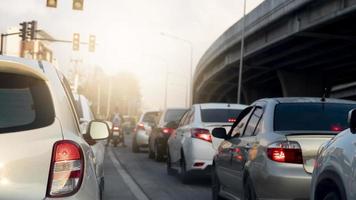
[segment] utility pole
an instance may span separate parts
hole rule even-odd
[[[241,103],[241,99],[242,77],[243,68],[244,60],[244,49],[245,31],[245,25],[246,7],[246,0],[244,0],[243,16],[242,23],[243,23],[242,30],[241,42],[240,59],[239,73],[238,80],[238,84],[237,99],[237,103],[239,104]]]

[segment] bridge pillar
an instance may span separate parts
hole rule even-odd
[[[277,70],[278,77],[280,81],[283,95],[285,97],[299,97],[303,96],[314,97],[320,97],[322,96],[324,91],[322,74],[320,73],[302,72],[292,72],[283,70],[279,70],[278,72]]]

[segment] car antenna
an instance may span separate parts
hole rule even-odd
[[[326,100],[327,97],[328,99],[329,95],[329,90],[330,89],[326,88],[325,87],[323,95],[321,99],[322,102],[325,102]]]

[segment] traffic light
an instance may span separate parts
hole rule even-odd
[[[73,2],[72,9],[75,10],[83,10],[83,5],[84,1],[83,3],[84,0],[73,0]]]
[[[96,40],[96,36],[94,35],[90,35],[89,38],[89,52],[94,52],[95,50]]]
[[[80,37],[79,33],[74,33],[73,36],[73,44],[72,42],[73,48],[72,46],[73,51],[79,51],[80,41]]]
[[[28,24],[27,22],[23,22],[21,23],[20,24],[21,28],[20,28],[19,32],[20,30],[20,34],[19,36],[21,37],[22,41],[28,40],[27,39],[27,34]]]
[[[47,5],[46,3],[47,7],[49,7],[56,8],[57,6],[57,0],[47,0]]]
[[[33,20],[34,21],[29,22],[30,27],[29,28],[30,30],[29,31],[30,35],[30,39],[33,40],[36,38],[37,26],[37,21]]]

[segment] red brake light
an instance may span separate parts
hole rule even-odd
[[[303,164],[303,160],[301,148],[299,144],[299,143],[291,141],[287,142],[277,142],[270,145],[269,146],[267,150],[267,154],[270,159],[277,162]]]
[[[212,142],[212,138],[210,133],[209,130],[205,129],[196,128],[191,130],[191,136],[194,138],[200,139],[208,142]]]
[[[335,124],[331,126],[331,131],[335,131],[339,132],[343,130],[342,128],[339,124]]]
[[[232,122],[232,123],[236,122],[236,119],[234,118],[230,118],[229,117],[228,122]]]
[[[162,131],[164,134],[171,134],[174,130],[175,129],[169,128],[163,128]]]
[[[84,160],[82,151],[79,145],[72,141],[66,140],[55,142],[54,146],[52,158],[48,183],[47,190],[47,197],[62,197],[69,196],[73,194],[79,190],[81,183],[83,179],[84,169]]]
[[[115,126],[113,128],[114,131],[118,131],[119,129],[119,127]]]
[[[145,127],[143,123],[139,123],[136,128],[136,130],[145,130]]]

